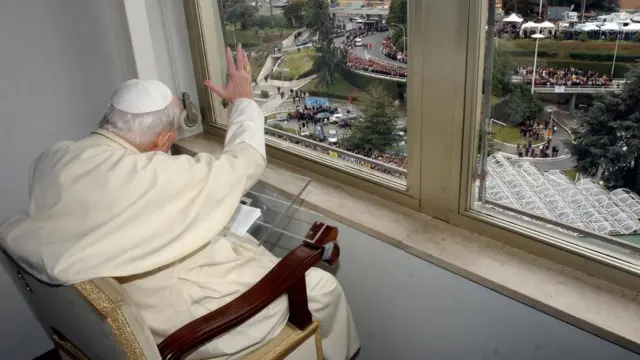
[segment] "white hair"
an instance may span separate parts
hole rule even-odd
[[[132,114],[116,108],[110,104],[98,126],[101,129],[111,132],[132,144],[137,145],[144,145],[153,143],[162,132],[176,131],[179,126],[179,116],[180,112],[177,106],[173,102],[163,109],[151,112],[138,114]]]

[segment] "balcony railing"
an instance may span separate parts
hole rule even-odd
[[[299,155],[302,149],[309,150],[308,155],[324,162],[329,161],[337,162],[342,166],[347,166],[359,172],[363,173],[363,176],[374,176],[381,177],[395,186],[406,183],[407,170],[402,168],[360,155],[329,145],[315,141],[283,131],[265,125],[265,134],[269,135],[279,140],[285,141],[287,145],[294,144],[297,148],[295,152]]]

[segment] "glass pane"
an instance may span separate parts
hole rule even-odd
[[[365,1],[338,1],[316,0],[293,1],[265,0],[221,0],[225,27],[225,42],[233,48],[239,42],[251,56],[254,82],[254,98],[266,115],[266,132],[272,144],[285,148],[300,155],[357,172],[362,176],[374,176],[388,182],[406,184],[407,148],[406,84],[407,80],[407,0]]]
[[[311,182],[309,178],[280,170],[274,170],[268,167],[260,181],[253,186],[245,195],[242,199],[235,214],[239,215],[240,209],[247,206],[259,210],[259,216],[255,221],[251,221],[252,225],[246,231],[261,243],[279,236],[279,230],[285,229],[294,217],[301,203],[301,196]],[[239,223],[238,215],[235,215],[226,227],[226,231],[232,231],[234,224]],[[266,183],[274,180],[268,178],[272,176],[277,176],[277,183],[284,185],[278,188],[274,188]]]
[[[532,2],[488,1],[488,13],[485,66],[491,70],[484,76],[483,105],[474,190],[474,205],[478,210],[497,208],[506,219],[524,219],[526,224],[537,229],[541,227],[555,229],[562,236],[580,245],[617,250],[633,253],[640,249],[640,166],[639,117],[640,99],[634,86],[640,79],[640,72],[632,55],[640,50],[640,43],[631,41],[640,38],[640,33],[623,14],[613,13],[604,2],[589,2],[584,12],[562,11]],[[495,8],[495,28],[491,17]]]

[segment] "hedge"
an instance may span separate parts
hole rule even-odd
[[[516,50],[514,51],[509,51],[508,53],[514,57],[532,57],[532,59],[535,55],[535,51],[523,50]],[[554,58],[558,57],[559,53],[553,52],[543,51],[539,50],[538,53],[538,57],[543,58]]]
[[[604,62],[612,62],[614,57],[614,53],[607,53],[585,52],[569,52],[569,58],[577,60],[585,61]],[[630,55],[618,54],[616,57],[616,62],[620,62],[622,63],[626,62],[631,63],[635,63],[636,61],[640,61],[640,55]]]
[[[343,67],[342,67],[340,72],[343,79],[352,85],[360,89],[365,90],[372,84],[376,83],[382,86],[392,97],[394,99],[400,98],[400,93],[406,94],[406,83],[383,79],[375,78],[360,74]]]

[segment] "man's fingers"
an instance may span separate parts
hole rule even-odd
[[[226,50],[227,67],[227,71],[229,74],[235,72],[236,68],[233,60],[233,56],[230,47],[227,47]]]
[[[245,64],[244,60],[245,56],[244,57],[242,47],[240,43],[237,44],[236,53],[236,70],[239,72],[244,71],[244,64]]]
[[[224,99],[227,99],[227,93],[225,89],[212,83],[212,82],[208,80],[204,82],[205,87],[206,87],[219,96]]]

